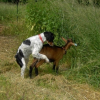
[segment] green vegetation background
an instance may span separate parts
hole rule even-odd
[[[97,88],[100,87],[100,36],[100,13],[99,2],[97,2],[94,6],[93,0],[89,0],[89,3],[85,2],[85,0],[77,0],[37,0],[37,2],[32,0],[28,0],[26,4],[20,3],[19,2],[18,11],[18,15],[17,12],[17,8],[16,4],[12,4],[6,3],[7,4],[1,3],[0,4],[0,23],[5,26],[6,26],[1,35],[12,35],[17,36],[22,40],[23,40],[30,36],[38,34],[44,31],[49,31],[53,32],[56,36],[54,43],[59,46],[65,45],[64,44],[60,37],[69,38],[73,39],[74,43],[78,43],[78,47],[71,47],[67,52],[67,53],[61,61],[59,65],[64,64],[69,66],[68,70],[61,73],[62,74],[68,79],[71,80],[75,80],[81,83],[87,83]],[[15,16],[18,16],[18,23],[17,21],[17,17]]]

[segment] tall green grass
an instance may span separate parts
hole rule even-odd
[[[16,36],[20,35],[24,36],[22,35],[26,36],[26,32],[27,34],[28,32],[25,19],[26,15],[26,5],[22,4],[19,4],[18,7],[18,14],[17,11],[17,5],[16,4],[8,3],[0,3],[0,23],[3,27],[4,26],[2,33],[0,35],[18,35]]]
[[[76,62],[74,62],[74,64],[73,63],[73,59],[72,62],[72,66],[73,64],[75,68],[72,67],[72,69],[66,73],[70,74],[67,77],[67,78],[72,79],[76,79],[81,82],[83,82],[83,81],[95,86],[95,87],[99,87],[100,86],[99,82],[100,84],[100,76],[99,78],[100,70],[100,61],[99,63],[100,57],[100,52],[99,54],[100,49],[99,44],[100,46],[100,35],[99,31],[100,33],[100,27],[99,29],[100,24],[100,20],[99,16],[100,16],[99,12],[100,10],[99,8],[95,8],[94,6],[85,6],[81,7],[79,4],[76,8],[75,6],[72,14],[70,14],[71,18],[71,23],[73,26],[77,26],[74,28],[72,26],[72,31],[77,32],[78,37],[79,35],[80,42],[79,46],[77,50],[77,55],[76,55],[74,60],[76,60]]]
[[[34,32],[35,34],[45,31],[50,31],[56,34],[55,42],[57,45],[58,38],[59,37],[63,36],[64,37],[68,37],[64,35],[66,34],[64,33],[68,33],[69,32],[68,19],[69,18],[65,17],[65,11],[64,11],[62,6],[64,5],[60,4],[59,0],[58,1],[54,1],[42,0],[38,2],[36,2],[32,0],[30,0],[30,4],[29,2],[27,9],[28,14],[27,18],[29,27],[31,30],[32,35]],[[60,44],[60,43],[58,44],[59,46]],[[56,6],[57,5],[59,6]]]
[[[6,21],[5,22],[10,20],[15,17],[13,16],[16,16],[16,7],[15,6],[10,4],[6,5],[4,3],[0,3],[0,22]]]
[[[88,6],[84,5],[80,5],[74,0],[67,1],[69,0],[43,0],[36,2],[30,0],[27,9],[28,14],[27,19],[29,23],[28,24],[29,28],[31,29],[31,33],[35,32],[36,34],[41,32],[44,31],[50,31],[56,34],[55,43],[57,45],[63,45],[62,41],[59,37],[72,38],[77,44],[78,42],[78,46],[79,47],[75,48],[74,47],[69,50],[64,58],[61,62],[65,63],[67,62],[69,63],[71,68],[67,71],[64,72],[65,77],[66,77],[69,79],[75,79],[79,81],[80,82],[86,82],[96,87],[99,87],[100,79],[99,75],[100,73],[100,61],[99,63],[100,57],[100,52],[99,54],[100,48],[100,27],[99,29],[100,23],[100,9],[93,6],[92,4]]]
[[[82,83],[84,82],[90,84],[95,87],[99,87],[100,79],[100,61],[99,63],[100,57],[100,52],[99,54],[100,48],[100,27],[99,29],[100,23],[100,8],[98,8],[92,5],[92,4],[87,6],[85,5],[79,5],[76,0],[38,0],[38,2],[32,1],[34,0],[29,0],[28,4],[26,5],[19,5],[19,12],[18,17],[19,19],[17,24],[17,7],[16,5],[8,4],[0,4],[0,23],[2,23],[7,28],[3,31],[2,35],[15,35],[19,36],[22,40],[27,38],[28,37],[33,35],[38,34],[44,31],[49,31],[53,32],[56,36],[54,42],[55,44],[60,46],[64,45],[64,42],[59,38],[62,37],[67,38],[71,38],[79,45],[76,47],[72,47],[68,50],[66,55],[63,56],[65,57],[61,60],[60,65],[64,63],[66,64],[66,68],[68,64],[71,67],[66,71],[62,72],[62,73],[67,79],[76,80]]]

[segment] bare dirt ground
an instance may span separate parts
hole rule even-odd
[[[32,79],[31,79],[26,75],[25,79],[22,79],[20,76],[20,69],[18,65],[16,63],[14,57],[15,54],[17,49],[21,42],[19,41],[17,37],[5,36],[0,36],[0,86],[0,97],[2,97],[2,100],[100,100],[100,92],[97,91],[92,89],[88,84],[79,84],[73,81],[71,81],[67,80],[64,76],[60,74],[61,75],[53,75],[52,73],[40,74]],[[45,65],[43,65],[44,67],[45,69]],[[42,67],[41,68],[42,70]]]

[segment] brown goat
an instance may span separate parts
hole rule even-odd
[[[66,52],[70,47],[70,46],[74,45],[72,46],[77,46],[77,44],[73,43],[71,39],[65,40],[67,39],[62,38],[62,40],[66,43],[65,46],[61,47],[57,46],[50,46],[47,44],[44,45],[40,52],[42,54],[46,55],[51,63],[52,61],[53,63],[53,70],[55,70],[55,65],[56,67],[56,72],[57,72],[59,67],[58,66],[59,61],[61,60],[64,54],[66,54]],[[31,63],[29,74],[31,79],[33,67],[35,67],[35,74],[38,75],[38,67],[44,63],[45,63],[45,60],[41,60],[43,59],[39,60],[35,58],[34,59],[32,65]]]

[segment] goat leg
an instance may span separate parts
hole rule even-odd
[[[44,60],[40,59],[42,60],[38,60],[38,61],[35,65],[35,74],[37,77],[38,73],[38,67],[44,63],[46,61]]]
[[[58,73],[59,67],[57,65],[56,70],[57,75]]]
[[[56,62],[54,60],[53,65],[53,70],[55,71]]]
[[[56,68],[57,69],[55,69],[57,74],[58,74],[59,66],[58,67],[59,59],[56,63],[55,61]]]
[[[35,67],[38,61],[37,59],[33,62],[35,63],[31,63],[33,64],[30,66],[29,74],[30,78],[32,77],[32,73],[33,67]]]
[[[30,66],[29,75],[31,79],[32,77],[32,72],[33,68],[34,67]]]
[[[53,69],[55,72],[55,64],[53,64]]]
[[[35,65],[35,74],[37,77],[38,73],[38,69]]]

